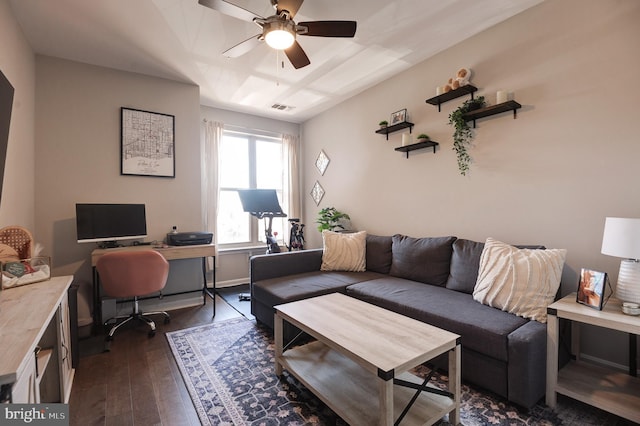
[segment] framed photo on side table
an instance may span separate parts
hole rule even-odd
[[[602,311],[605,301],[605,288],[608,282],[608,277],[607,273],[583,268],[581,270],[577,296],[577,302]]]

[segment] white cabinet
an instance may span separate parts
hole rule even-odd
[[[21,373],[16,382],[13,384],[11,397],[13,402],[28,403],[39,403],[39,390],[36,383],[36,358],[34,353],[31,353],[27,358],[25,370]]]

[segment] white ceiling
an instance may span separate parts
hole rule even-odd
[[[537,4],[543,0],[321,0],[306,0],[295,18],[296,22],[318,20],[354,20],[359,23],[354,39],[308,37],[300,36],[298,40],[311,60],[311,65],[295,70],[285,57],[263,44],[240,58],[224,58],[220,52],[260,32],[256,25],[224,15],[198,4],[197,0],[10,0],[14,13],[34,51],[39,54],[196,84],[200,87],[201,104],[294,122],[301,122],[473,35]],[[269,0],[227,0],[265,17],[274,14]],[[278,111],[270,107],[274,104],[292,106],[292,110]],[[284,68],[278,67],[284,61]]]

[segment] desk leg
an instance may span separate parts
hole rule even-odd
[[[98,274],[97,269],[94,265],[92,268],[93,282],[92,281],[93,287],[93,334],[95,335],[101,332],[102,316],[100,293],[99,275]]]
[[[202,258],[203,283],[203,305],[206,305],[206,300],[207,296],[211,297],[213,306],[212,318],[214,318],[216,314],[216,305],[215,296],[217,291],[216,288],[216,275],[215,260],[215,256],[212,256],[213,260],[212,277],[212,282],[213,288],[211,292],[207,287],[206,266],[206,257]]]
[[[632,377],[637,377],[637,336],[631,332],[629,335],[629,375],[634,376]]]

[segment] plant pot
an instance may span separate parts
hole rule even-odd
[[[467,110],[469,112],[479,109],[483,106],[482,105],[481,103],[475,103],[475,102],[469,104]]]

